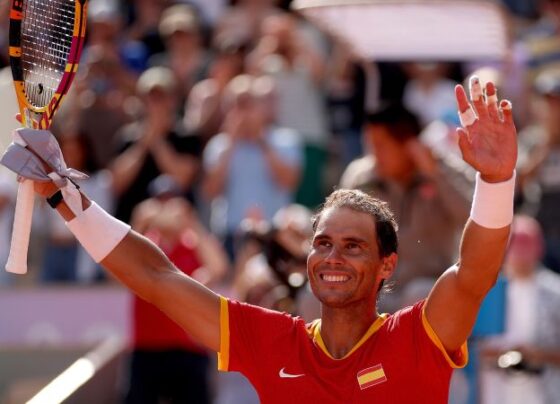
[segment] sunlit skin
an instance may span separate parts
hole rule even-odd
[[[396,254],[381,258],[378,249],[374,219],[368,214],[344,208],[329,208],[322,213],[314,235],[311,249],[308,259],[308,275],[313,292],[322,303],[322,319],[321,334],[330,353],[336,357],[344,356],[362,336],[377,317],[376,303],[378,287],[381,281],[390,277],[395,267],[397,258]]]

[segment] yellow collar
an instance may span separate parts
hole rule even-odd
[[[314,321],[311,325],[309,331],[310,335],[314,341],[328,357],[334,360],[342,360],[348,358],[352,354],[372,336],[383,325],[388,316],[389,315],[385,313],[380,315],[372,324],[366,332],[352,349],[342,358],[338,359],[333,357],[328,350],[323,340],[320,332],[321,330],[321,320],[319,319]]]

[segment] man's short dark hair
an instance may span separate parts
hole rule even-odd
[[[389,208],[387,203],[383,201],[373,197],[362,191],[358,190],[339,189],[331,193],[327,198],[325,202],[312,219],[313,231],[315,232],[319,221],[323,212],[330,208],[348,208],[358,212],[367,213],[374,219],[378,246],[380,257],[386,257],[393,253],[397,253],[398,243],[398,239],[397,234],[398,226],[393,213]]]
[[[421,130],[421,126],[417,117],[400,103],[389,103],[383,105],[376,111],[368,115],[367,119],[368,125],[381,125],[386,126],[389,130],[391,135],[397,140],[403,142],[411,138],[417,137]]]

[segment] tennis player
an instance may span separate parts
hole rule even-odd
[[[465,366],[467,361],[466,340],[470,333],[482,300],[495,281],[504,255],[513,215],[514,169],[517,157],[516,133],[510,101],[498,101],[494,84],[488,83],[484,91],[478,79],[473,77],[470,83],[470,102],[463,87],[455,88],[462,126],[457,131],[464,160],[478,171],[471,215],[464,228],[459,261],[442,275],[427,298],[392,315],[377,314],[376,303],[382,282],[391,277],[398,259],[396,223],[386,204],[359,191],[339,190],[330,195],[314,221],[314,234],[308,258],[308,275],[314,293],[322,303],[321,318],[309,324],[291,316],[227,299],[216,294],[182,273],[149,241],[109,215],[82,194],[79,210],[53,183],[37,185],[36,189],[65,219],[69,228],[89,253],[123,283],[143,298],[157,306],[201,343],[218,353],[220,371],[241,371],[255,387],[263,403],[447,403],[450,377],[454,368]]]

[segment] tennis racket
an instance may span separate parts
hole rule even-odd
[[[59,107],[64,96],[68,91],[78,67],[78,63],[85,37],[87,0],[11,0],[9,44],[9,52],[12,75],[23,125],[28,128],[48,129],[55,112]],[[6,267],[7,272],[23,274],[27,272],[27,257],[34,198],[34,189],[32,180],[20,179],[15,210],[10,251]],[[25,142],[16,135],[13,141],[25,147]]]

